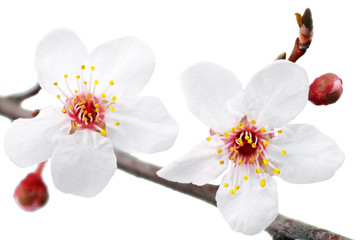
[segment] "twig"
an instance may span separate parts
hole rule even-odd
[[[116,151],[117,163],[118,168],[138,177],[141,177],[145,179],[183,193],[197,198],[210,204],[216,206],[215,195],[219,186],[207,184],[203,186],[198,186],[191,184],[184,184],[168,181],[157,176],[156,173],[160,168],[159,166],[144,162],[124,152]],[[279,214],[274,222],[265,230],[272,236],[274,240],[305,239],[330,240],[350,240],[350,239],[331,232],[327,230],[318,228],[302,222],[294,220]],[[14,95],[18,97],[13,96],[5,98],[0,96],[0,114],[11,119],[22,118],[29,118],[32,116],[31,112],[22,108],[20,104],[21,101],[36,94],[34,89],[25,93]]]
[[[17,103],[20,103],[25,100],[31,97],[36,95],[41,89],[40,85],[38,84],[36,84],[33,88],[23,93],[17,94],[15,94],[7,97]]]

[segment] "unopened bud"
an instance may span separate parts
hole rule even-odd
[[[299,40],[299,42],[300,46],[305,45],[310,45],[313,35],[313,23],[312,16],[311,12],[309,8],[307,8],[302,16],[300,14],[296,14],[297,21],[300,29]]]
[[[336,75],[331,73],[327,73],[315,79],[313,83],[310,85],[309,92],[309,101],[310,101],[316,105],[326,105],[334,103],[339,99],[343,91],[342,82],[342,80]]]
[[[17,203],[23,210],[30,211],[35,211],[44,206],[48,199],[48,193],[47,188],[43,181],[41,176],[36,173],[31,173],[26,176],[26,178],[22,180],[16,189],[14,194],[14,198]]]

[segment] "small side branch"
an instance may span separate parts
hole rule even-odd
[[[40,85],[38,84],[37,83],[34,87],[29,90],[22,93],[15,94],[10,96],[8,96],[8,99],[12,100],[13,102],[21,104],[20,103],[23,101],[29,98],[38,94],[41,89]]]

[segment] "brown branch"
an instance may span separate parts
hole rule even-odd
[[[14,102],[19,103],[20,103],[25,100],[31,97],[36,95],[41,89],[40,85],[38,84],[37,83],[34,87],[27,91],[22,93],[16,94],[7,97]]]
[[[157,176],[156,173],[160,168],[159,166],[144,162],[124,152],[116,151],[117,163],[118,168],[138,177],[141,177],[145,179],[183,193],[197,198],[215,206],[216,206],[215,195],[219,186],[209,184],[202,186],[198,186],[191,184],[184,184],[168,181]],[[324,229],[320,229],[305,223],[295,220],[289,218],[279,214],[274,222],[265,230],[276,240],[305,239],[330,240],[349,240],[349,238],[344,237]],[[22,118],[30,118],[32,115],[31,111],[23,110],[20,104],[23,100],[36,94],[36,90],[34,90],[5,98],[0,96],[0,114],[11,119]]]

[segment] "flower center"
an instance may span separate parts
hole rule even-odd
[[[72,121],[72,125],[75,127],[88,128],[93,129],[95,125],[100,126],[103,122],[104,117],[106,109],[102,100],[96,97],[92,97],[91,93],[88,93],[88,95],[82,94],[76,95],[75,97],[67,99],[65,104],[64,109],[69,109],[68,114]]]
[[[100,83],[96,79],[92,88],[92,72],[96,69],[92,65],[89,81],[85,81],[83,71],[81,72],[81,76],[79,75],[76,76],[77,82],[77,89],[72,91],[67,81],[68,75],[65,74],[64,84],[66,88],[65,91],[58,86],[58,82],[53,83],[67,100],[61,101],[61,96],[57,94],[57,98],[62,102],[63,106],[62,112],[68,115],[71,120],[72,127],[70,134],[74,133],[78,129],[88,129],[97,131],[106,137],[106,132],[105,115],[107,111],[114,112],[115,108],[112,105],[116,103],[117,97],[113,96],[110,101],[105,93],[109,87],[114,85],[114,81],[110,79],[109,85],[105,89],[100,96],[96,96],[96,86]],[[118,121],[112,123],[117,126],[121,125]],[[85,65],[81,65],[81,70],[85,69]]]
[[[249,171],[255,171],[255,172],[259,178],[260,187],[265,187],[265,181],[264,174],[280,174],[280,170],[275,163],[271,161],[271,157],[266,152],[267,147],[270,143],[271,139],[278,135],[282,134],[282,130],[274,130],[276,129],[267,130],[263,127],[257,126],[254,120],[248,122],[245,116],[237,127],[233,127],[230,131],[223,134],[210,131],[211,135],[215,135],[224,141],[224,146],[217,149],[219,162],[221,166],[225,163],[224,159],[227,158],[230,160],[231,164],[230,172],[232,185],[231,187],[230,194],[235,194],[237,190],[239,190],[241,185],[248,180]],[[280,149],[273,144],[271,144],[274,149],[278,149],[282,155],[286,155],[286,151]],[[225,183],[224,186],[226,188],[230,187],[230,183]],[[211,136],[206,139],[211,142]]]

